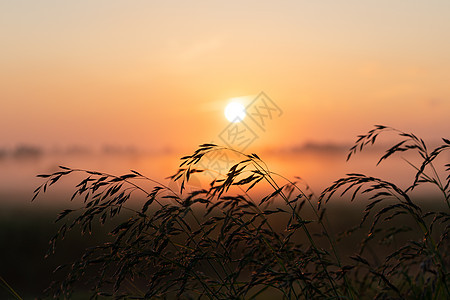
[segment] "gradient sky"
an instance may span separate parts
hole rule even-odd
[[[0,0],[0,147],[13,147],[19,144],[53,146],[82,145],[98,146],[106,144],[129,145],[152,149],[191,149],[201,143],[213,140],[228,124],[223,115],[223,110],[229,98],[257,94],[264,90],[283,111],[283,115],[272,123],[253,147],[290,146],[310,141],[344,143],[353,141],[356,135],[368,131],[373,124],[386,124],[430,138],[448,137],[450,129],[450,1],[379,1],[169,1],[14,1]]]

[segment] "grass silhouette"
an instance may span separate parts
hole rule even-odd
[[[386,126],[378,125],[366,134],[360,136],[349,152],[348,160],[358,152],[375,143],[380,134],[394,133],[402,140],[386,151],[379,162],[390,158],[393,154],[406,151],[418,153],[422,163],[413,166],[415,174],[413,182],[405,189],[382,179],[355,173],[337,180],[317,196],[298,182],[293,182],[271,171],[257,154],[247,154],[213,144],[202,144],[193,154],[182,158],[180,168],[171,178],[180,183],[180,192],[135,171],[120,176],[94,171],[62,167],[57,173],[38,175],[46,180],[35,190],[34,199],[62,177],[77,173],[85,173],[85,177],[76,187],[72,199],[83,203],[80,209],[62,211],[56,220],[63,224],[50,242],[49,255],[55,250],[57,240],[62,239],[68,230],[80,228],[82,232],[92,231],[93,223],[114,224],[110,241],[88,249],[78,261],[58,267],[64,279],[53,283],[47,292],[57,297],[70,298],[72,292],[82,281],[92,288],[92,298],[110,297],[118,299],[180,298],[231,299],[281,298],[288,299],[450,299],[449,283],[450,163],[435,167],[436,158],[450,149],[450,141],[443,138],[443,145],[429,151],[423,140],[410,133],[406,133]],[[184,191],[192,174],[205,171],[197,168],[203,156],[215,151],[233,151],[243,158],[224,175],[213,180],[207,189],[199,189],[189,192]],[[329,225],[328,217],[333,199],[347,197],[352,201],[367,201],[360,223],[338,233]],[[413,198],[413,191],[423,184],[433,184],[441,193],[444,206],[436,210],[425,210],[422,203]],[[250,190],[265,181],[272,189],[271,193],[257,199],[250,195]],[[127,201],[138,194],[145,195],[145,202],[137,209],[128,205]],[[438,176],[437,167],[444,167],[447,175],[445,179]],[[118,217],[125,210],[130,217],[124,220]],[[153,184],[151,189],[144,188],[143,182]],[[237,188],[240,193],[229,193]],[[353,246],[348,250],[350,240]]]

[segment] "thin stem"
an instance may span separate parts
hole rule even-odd
[[[3,279],[4,278],[0,276],[0,280],[5,286],[8,291],[9,292],[15,297],[17,298],[15,299],[23,300],[15,290]]]

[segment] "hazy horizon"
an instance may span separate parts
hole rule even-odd
[[[133,146],[154,149],[185,147],[189,150],[216,137],[228,124],[223,113],[226,104],[234,97],[253,97],[263,90],[279,107],[283,115],[271,122],[265,131],[256,132],[259,137],[248,150],[254,152],[272,146],[290,147],[310,141],[340,143],[349,143],[376,124],[384,124],[434,140],[449,133],[450,91],[447,86],[450,78],[450,3],[446,1],[381,1],[371,2],[349,1],[284,1],[275,5],[268,1],[228,2],[199,2],[195,4],[176,1],[160,3],[145,1],[81,1],[64,3],[47,1],[0,1],[0,34],[3,42],[0,51],[0,146],[11,147],[18,144],[49,145],[60,147],[75,145],[100,147],[104,145]]]
[[[0,33],[3,43],[0,53],[0,162],[5,189],[15,188],[19,190],[37,183],[35,175],[56,169],[58,165],[125,172],[133,167],[162,179],[176,170],[180,157],[192,153],[200,144],[212,142],[263,156],[268,164],[287,176],[300,175],[321,188],[349,170],[357,172],[359,167],[373,170],[377,159],[389,144],[398,140],[394,135],[384,137],[354,164],[345,162],[346,152],[360,134],[364,134],[378,123],[420,136],[432,147],[450,132],[450,91],[448,84],[450,77],[450,3],[446,1],[419,2],[389,1],[364,2],[358,1],[284,1],[275,5],[267,1],[195,2],[168,1],[163,3],[144,1],[81,1],[64,3],[47,0],[37,2],[25,1],[0,1]],[[234,100],[247,107],[247,115],[237,128],[224,117],[225,106]],[[403,161],[400,156],[383,174],[404,177],[397,169]],[[250,134],[244,137],[235,135],[243,128]]]

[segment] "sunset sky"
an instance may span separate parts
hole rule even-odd
[[[217,135],[229,124],[222,112],[231,97],[253,97],[263,90],[284,113],[272,122],[265,132],[258,132],[259,138],[252,147],[290,147],[310,141],[344,143],[352,142],[356,135],[368,131],[373,124],[383,124],[414,132],[430,140],[447,137],[450,131],[450,1],[434,1],[163,1],[13,1],[1,0],[0,8],[0,147],[14,147],[20,143],[48,147],[119,145],[158,150],[170,148],[182,152],[201,143],[217,140]]]

